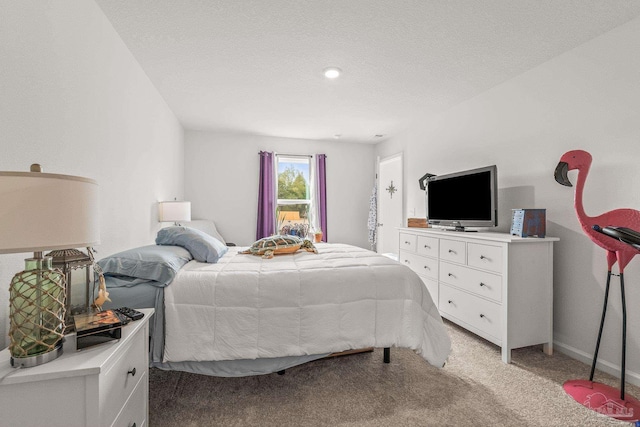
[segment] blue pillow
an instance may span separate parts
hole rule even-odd
[[[195,260],[202,262],[215,263],[228,251],[228,247],[217,239],[199,230],[181,226],[174,226],[161,229],[157,234],[156,243],[159,245],[174,245],[183,247],[189,251]]]
[[[128,277],[151,280],[167,284],[171,282],[180,268],[193,259],[190,253],[182,247],[176,246],[165,246],[149,245],[128,250],[103,258],[98,263],[105,275],[127,276]]]

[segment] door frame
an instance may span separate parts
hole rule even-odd
[[[400,162],[401,170],[399,187],[402,189],[401,212],[400,211],[401,219],[401,224],[398,226],[402,226],[405,216],[405,190],[403,185],[404,181],[404,166],[403,153],[401,150],[400,152],[384,157],[377,156],[376,167],[376,179],[378,192],[377,197],[378,202],[376,207],[377,211],[377,223],[380,224],[380,218],[381,208],[380,210],[381,192],[385,190],[382,187],[380,180],[380,164],[392,160],[396,158],[400,158]],[[376,224],[376,233],[377,237],[376,248],[376,252],[380,253],[379,239],[380,235],[378,226]]]

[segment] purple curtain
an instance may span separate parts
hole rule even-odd
[[[274,156],[273,152],[260,151],[260,167],[259,190],[258,201],[257,224],[256,240],[273,235],[275,232],[275,206],[276,202],[274,176]]]
[[[326,203],[326,154],[316,154],[317,186],[318,190],[317,195],[318,198],[319,224],[323,234],[322,241],[327,243],[327,226]]]

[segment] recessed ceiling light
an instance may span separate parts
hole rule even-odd
[[[374,137],[379,138],[381,138],[385,136],[382,134],[377,134],[375,135],[374,136]]]
[[[341,69],[337,67],[328,67],[324,69],[324,73],[325,77],[330,79],[334,79],[340,76],[341,72]]]
[[[342,135],[340,134],[334,134],[334,139],[339,139]]]

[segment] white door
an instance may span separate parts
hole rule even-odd
[[[378,187],[378,219],[377,252],[383,254],[399,254],[399,240],[397,227],[403,226],[403,185],[402,181],[403,171],[402,152],[395,155],[379,160]]]

